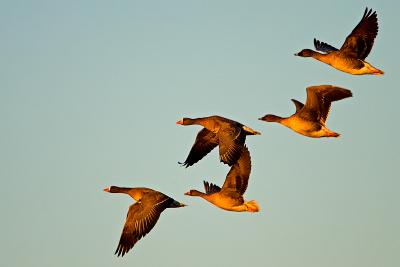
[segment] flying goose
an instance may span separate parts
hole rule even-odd
[[[245,141],[247,135],[259,135],[260,133],[238,122],[219,116],[212,116],[208,117],[198,118],[193,119],[189,118],[184,118],[176,122],[177,124],[184,125],[200,125],[204,127],[198,134],[186,160],[180,164],[186,167],[191,166],[200,160],[218,145],[219,148],[220,161],[231,166],[237,161],[241,154]]]
[[[324,42],[320,42],[314,38],[314,45],[316,50],[323,52],[321,53],[309,49],[305,49],[294,55],[302,57],[312,57],[315,59],[325,63],[339,70],[350,74],[357,75],[369,74],[378,75],[383,75],[384,72],[374,67],[365,60],[372,48],[373,44],[378,32],[378,27],[377,14],[370,9],[366,8],[363,16],[361,20],[358,24],[348,36],[340,49],[338,49]]]
[[[139,240],[152,230],[160,216],[161,213],[167,208],[176,208],[183,207],[186,205],[176,201],[170,197],[160,192],[147,188],[128,188],[115,186],[111,186],[102,190],[111,193],[122,193],[127,194],[137,201],[137,202],[130,206],[127,215],[125,223],[116,252],[117,256],[124,256],[135,244]]]
[[[331,85],[321,85],[319,86],[315,86],[307,87],[307,99],[305,105],[304,105],[299,101],[292,99],[296,108],[296,113],[290,116],[291,117],[284,118],[274,115],[269,114],[258,119],[269,122],[277,122],[285,126],[302,135],[315,138],[324,137],[339,137],[339,134],[328,129],[325,125],[331,106],[331,102],[353,96],[350,90]]]
[[[243,195],[246,191],[251,170],[251,161],[250,154],[246,146],[244,146],[240,157],[232,167],[228,173],[222,188],[214,184],[204,181],[205,193],[192,189],[184,195],[193,196],[197,196],[202,198],[216,206],[227,211],[244,212],[244,211],[251,212],[258,212],[260,208],[255,200],[244,202]]]

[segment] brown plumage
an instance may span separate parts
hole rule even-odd
[[[177,124],[186,125],[200,125],[204,127],[197,135],[194,143],[185,161],[181,164],[186,167],[191,166],[200,160],[218,145],[219,147],[220,161],[231,166],[237,161],[241,154],[245,141],[247,135],[259,135],[260,133],[238,122],[219,116],[209,116],[211,117],[198,118],[194,119],[186,118],[177,121]]]
[[[316,50],[324,53],[319,53],[309,49],[304,49],[295,55],[303,57],[312,57],[333,67],[344,72],[356,75],[369,74],[380,75],[384,74],[384,72],[374,67],[364,60],[369,54],[371,50],[378,32],[378,25],[377,14],[370,9],[366,8],[363,16],[361,20],[353,30],[347,37],[344,43],[340,49],[338,49],[326,43],[314,39],[314,45]]]
[[[251,170],[251,161],[250,154],[246,146],[244,146],[240,157],[231,168],[227,175],[222,188],[214,184],[204,181],[205,193],[195,190],[191,190],[184,194],[190,196],[198,196],[218,207],[225,210],[240,212],[246,211],[251,212],[259,212],[259,207],[256,201],[252,200],[253,201],[244,202],[243,195],[246,191]]]
[[[319,138],[320,137],[338,137],[341,135],[328,129],[325,125],[331,106],[331,102],[340,100],[352,96],[352,94],[350,90],[330,85],[322,85],[316,86],[307,87],[307,98],[305,106],[299,101],[292,99],[296,107],[296,112],[289,117],[285,118],[269,114],[259,119],[268,122],[277,122],[288,127],[296,132],[309,137]]]
[[[114,193],[122,193],[127,194],[137,201],[137,202],[129,207],[125,223],[116,252],[117,256],[124,256],[135,244],[138,241],[148,233],[149,233],[159,219],[161,213],[167,208],[176,208],[186,206],[183,204],[178,202],[166,195],[160,192],[147,188],[128,188],[113,186],[104,189],[105,192]]]

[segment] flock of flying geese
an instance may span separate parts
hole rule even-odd
[[[185,161],[181,165],[187,167],[194,165],[218,145],[220,161],[231,166],[224,183],[221,187],[211,183],[204,181],[205,192],[191,190],[184,195],[200,197],[220,208],[228,211],[245,212],[257,212],[261,209],[255,200],[245,201],[242,196],[246,191],[251,170],[251,159],[249,150],[245,145],[246,135],[259,135],[260,133],[236,121],[218,116],[211,116],[197,119],[183,118],[175,123],[182,125],[199,125],[203,127],[197,135],[194,143]],[[348,36],[340,49],[314,39],[314,44],[316,51],[305,49],[294,55],[304,57],[312,57],[344,72],[355,75],[370,74],[382,76],[383,72],[365,61],[372,48],[378,29],[377,14],[370,9],[366,8],[362,19]],[[326,137],[339,137],[340,134],[329,130],[325,124],[332,102],[351,97],[352,91],[332,85],[307,86],[307,98],[305,104],[292,98],[296,108],[295,114],[285,118],[269,114],[258,119],[267,122],[277,122],[304,136],[315,138]],[[115,254],[123,256],[143,237],[154,227],[162,212],[167,208],[175,208],[184,207],[185,205],[162,193],[148,188],[130,188],[111,186],[103,190],[110,193],[122,193],[130,195],[137,202],[129,207],[124,227]]]

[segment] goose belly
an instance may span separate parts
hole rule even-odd
[[[371,74],[377,72],[378,70],[368,63],[364,61],[358,59],[340,58],[335,58],[331,63],[330,65],[335,68],[346,73],[356,75]]]
[[[303,135],[311,137],[319,137],[317,133],[321,130],[322,126],[320,123],[315,122],[306,120],[296,117],[291,117],[290,119],[282,122],[282,124],[296,132]]]
[[[207,199],[209,202],[218,207],[225,210],[231,211],[236,209],[235,207],[242,205],[244,202],[242,197],[240,196],[236,197],[223,194],[213,194]]]

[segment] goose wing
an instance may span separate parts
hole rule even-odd
[[[118,246],[115,252],[118,256],[124,256],[135,244],[138,241],[152,230],[159,218],[162,211],[163,211],[175,200],[163,194],[158,192],[153,193],[148,193],[142,196],[142,199],[129,207],[125,223],[120,239]]]
[[[353,30],[347,37],[344,43],[340,49],[340,51],[347,55],[349,57],[360,59],[364,60],[370,52],[372,48],[373,44],[378,32],[378,25],[377,14],[370,9],[366,8],[363,16],[361,20],[358,24]]]
[[[205,128],[203,128],[197,135],[194,143],[189,153],[189,154],[184,162],[180,164],[186,167],[186,168],[196,163],[200,160],[216,147],[218,144],[218,139],[217,135],[210,131]]]
[[[333,51],[338,51],[338,49],[324,42],[322,42],[314,38],[314,46],[316,50],[326,53],[329,53]]]
[[[228,189],[232,189],[239,193],[243,195],[246,191],[251,170],[251,159],[250,154],[248,148],[244,145],[240,158],[236,162],[231,168],[227,175],[224,183],[221,190]]]
[[[246,137],[246,135],[242,129],[238,127],[227,127],[220,130],[218,134],[219,140],[219,147],[220,161],[231,166],[238,160],[242,152]]]
[[[303,108],[304,104],[299,101],[295,99],[291,99],[294,104],[296,108],[296,113],[298,112]]]
[[[206,182],[208,181],[203,181],[206,194],[211,194],[220,192],[221,188],[218,186],[212,183]]]
[[[307,100],[305,105],[306,109],[310,116],[312,116],[316,119],[324,123],[328,117],[331,106],[331,102],[340,100],[352,96],[352,94],[350,90],[331,85],[322,85],[316,86],[307,87]]]

